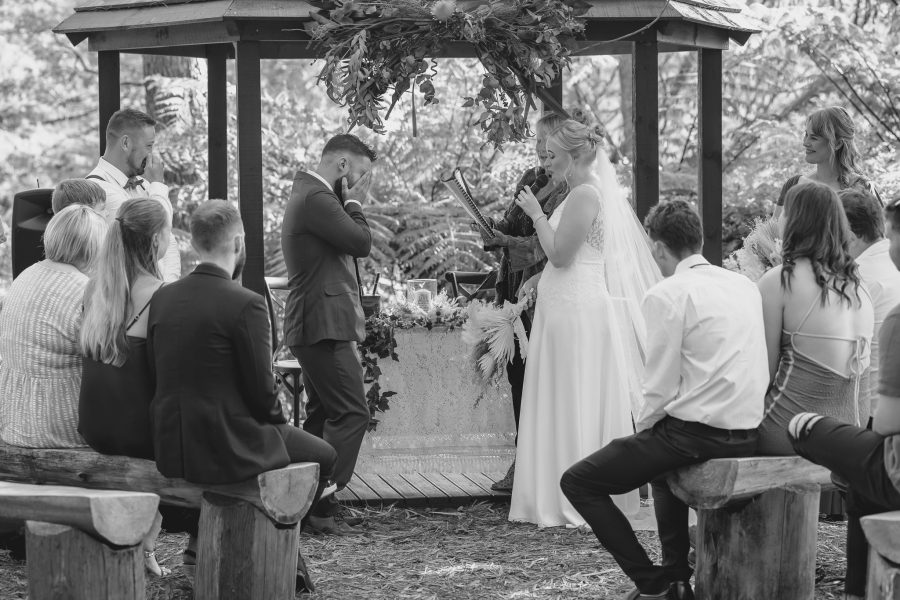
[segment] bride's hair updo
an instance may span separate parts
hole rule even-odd
[[[557,145],[570,155],[574,160],[579,161],[585,159],[592,161],[596,158],[597,152],[603,139],[603,128],[598,125],[588,125],[569,118],[561,124],[548,138],[548,142],[552,140]]]

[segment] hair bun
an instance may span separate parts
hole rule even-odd
[[[575,107],[568,110],[569,118],[583,125],[588,125],[588,115],[581,107]]]

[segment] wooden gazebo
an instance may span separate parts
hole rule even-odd
[[[91,50],[98,52],[99,78],[99,137],[101,154],[105,144],[104,130],[111,114],[120,108],[119,53],[156,54],[204,58],[208,61],[209,141],[209,197],[222,198],[227,196],[227,140],[226,60],[235,60],[239,191],[239,203],[246,230],[247,260],[243,283],[260,293],[264,289],[263,194],[260,60],[317,57],[304,28],[315,8],[303,0],[87,0],[53,31],[64,34],[76,45],[87,39]],[[688,50],[698,52],[699,138],[699,199],[706,234],[705,253],[710,261],[721,265],[722,207],[722,54],[732,40],[742,45],[757,28],[736,0],[590,0],[592,6],[586,15],[587,25],[580,55],[633,54],[634,193],[638,215],[642,218],[659,198],[659,117],[658,90],[658,53]],[[473,57],[472,48],[460,43],[451,46],[443,57]],[[550,95],[561,105],[562,87],[550,88]]]

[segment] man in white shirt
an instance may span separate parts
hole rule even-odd
[[[900,273],[892,262],[890,255],[890,241],[885,238],[885,229],[883,212],[881,202],[867,191],[849,188],[839,193],[851,230],[850,254],[854,257],[859,269],[859,275],[870,294],[874,309],[875,323],[871,347],[871,361],[868,373],[868,392],[860,394],[860,398],[870,398],[872,402],[871,410],[866,411],[870,416],[875,414],[877,395],[873,390],[879,380],[879,335],[887,314],[900,303]]]
[[[152,152],[156,137],[155,120],[145,113],[134,109],[122,109],[113,114],[107,126],[106,135],[106,150],[95,168],[86,178],[99,184],[106,193],[105,217],[109,223],[115,218],[122,203],[130,198],[147,197],[157,200],[165,209],[171,226],[173,210],[168,194],[168,188],[163,182],[163,165],[159,159],[153,157]],[[159,262],[160,271],[164,281],[175,281],[181,277],[181,261],[174,234],[170,239],[166,254]]]
[[[625,599],[693,599],[693,594],[688,582],[693,572],[689,565],[688,507],[670,492],[664,476],[673,470],[710,459],[753,455],[758,441],[757,428],[763,417],[764,396],[769,382],[761,297],[755,285],[746,277],[709,264],[700,253],[704,233],[697,213],[684,201],[673,201],[653,207],[645,222],[651,240],[653,255],[666,279],[649,289],[642,304],[648,333],[642,407],[635,417],[637,434],[616,440],[573,466],[560,479],[563,493],[591,526],[598,539],[637,586]],[[628,492],[651,482],[662,552],[662,566],[654,565],[638,541],[628,521],[609,496]],[[605,398],[607,402],[628,400]]]

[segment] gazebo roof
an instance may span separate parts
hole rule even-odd
[[[67,35],[75,45],[88,38],[91,50],[105,50],[205,56],[205,45],[254,40],[265,43],[263,58],[316,57],[316,49],[308,47],[309,37],[303,26],[317,8],[302,0],[89,0],[75,9],[75,13],[55,28],[55,32]],[[630,51],[629,42],[654,36],[662,51],[698,48],[727,48],[730,39],[742,45],[751,34],[759,31],[757,21],[743,12],[743,5],[735,0],[589,0],[591,7],[585,15],[588,25],[583,43],[585,54],[610,54]],[[595,44],[644,29],[623,44]],[[467,55],[463,46],[446,54],[454,56]]]

